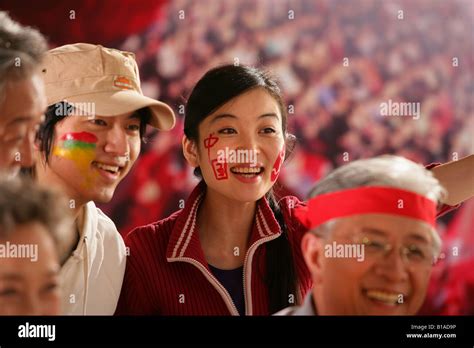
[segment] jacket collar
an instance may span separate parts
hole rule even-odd
[[[201,181],[195,188],[186,202],[184,207],[180,213],[173,228],[167,248],[167,258],[169,262],[182,260],[184,258],[190,258],[198,261],[208,268],[200,242],[197,224],[197,214],[199,207],[205,196],[206,188],[205,182]],[[257,202],[257,207],[251,234],[249,247],[260,240],[275,235],[281,234],[281,229],[272,211],[266,198],[264,197]]]
[[[89,201],[84,207],[84,213],[82,229],[80,232],[80,236],[79,241],[72,255],[74,257],[81,260],[86,259],[89,267],[91,267],[92,263],[93,255],[90,255],[91,252],[97,249],[92,247],[95,240],[95,235],[98,230],[98,219],[97,208],[94,203],[95,202]]]
[[[81,233],[81,238],[85,237],[89,240],[92,240],[94,234],[98,229],[98,223],[97,208],[93,201],[89,201],[84,207],[84,214],[83,227]]]
[[[313,298],[312,291],[310,290],[305,299],[302,305],[296,308],[292,315],[309,316],[307,315],[313,316],[317,315],[317,312],[315,307],[314,304]]]

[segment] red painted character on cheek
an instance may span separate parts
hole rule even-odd
[[[216,159],[211,160],[210,155],[210,149],[218,142],[219,138],[215,136],[212,132],[205,140],[204,138],[204,146],[208,151],[208,155],[209,161],[213,169],[214,175],[216,179],[217,180],[221,180],[228,179],[227,164],[226,162],[222,163],[223,162],[220,162]]]
[[[278,155],[276,160],[273,166],[271,174],[271,180],[272,182],[276,181],[280,173],[281,166],[285,157],[285,148],[284,145],[282,149]]]

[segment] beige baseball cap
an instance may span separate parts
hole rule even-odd
[[[93,103],[96,115],[105,116],[112,116],[130,112],[146,107],[150,110],[151,117],[149,121],[150,125],[161,130],[169,130],[175,126],[175,116],[171,107],[160,101],[144,96],[141,90],[138,67],[133,53],[102,47],[104,46],[82,43],[77,43],[63,46],[49,50],[46,54],[42,68],[48,102],[48,106],[65,100],[73,105],[87,105],[81,103]]]

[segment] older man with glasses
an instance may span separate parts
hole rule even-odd
[[[336,170],[318,184],[312,191],[306,208],[295,210],[296,215],[309,230],[302,240],[302,248],[305,260],[313,279],[313,288],[301,307],[289,307],[277,314],[282,315],[415,315],[424,301],[432,266],[440,252],[441,242],[435,228],[437,205],[444,198],[445,190],[427,169],[404,158],[393,156],[382,156],[370,159],[355,161]]]

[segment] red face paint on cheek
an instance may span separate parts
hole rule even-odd
[[[72,133],[67,133],[63,135],[60,139],[60,140],[67,141],[73,141],[87,143],[92,144],[90,143],[95,143],[99,140],[98,139],[94,134],[87,132],[70,132]]]
[[[228,179],[227,163],[225,161],[224,163],[220,162],[216,159],[211,160],[210,149],[218,142],[219,138],[214,135],[214,133],[210,133],[208,137],[204,139],[204,146],[208,151],[208,156],[209,162],[212,167],[214,175],[217,181],[218,180],[223,180]]]
[[[223,180],[228,179],[227,162],[221,163],[220,161],[219,163],[217,159],[215,159],[211,161],[211,163],[216,180]]]
[[[271,180],[272,182],[276,181],[279,175],[281,167],[282,164],[285,156],[285,148],[284,146],[278,155],[276,160],[273,166],[271,174]]]
[[[208,157],[210,161],[210,149],[218,142],[219,138],[213,135],[215,134],[211,133],[210,134],[207,138],[204,139],[204,146],[208,151]]]

